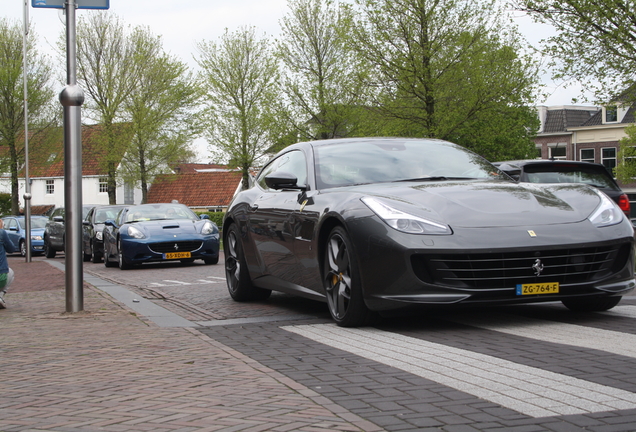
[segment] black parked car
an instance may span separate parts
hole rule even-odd
[[[536,159],[534,160],[526,160],[495,162],[494,165],[518,181],[530,183],[580,183],[592,186],[606,193],[612,200],[616,202],[628,218],[630,217],[630,202],[628,196],[621,189],[611,174],[604,165],[589,162],[558,160],[546,160]]]
[[[104,248],[103,237],[104,224],[106,220],[114,220],[121,209],[127,207],[124,205],[110,205],[108,206],[97,206],[92,208],[83,220],[83,226],[82,245],[84,261],[90,260],[94,263],[101,262],[103,255]]]
[[[376,138],[349,138],[298,143],[284,149],[261,169],[252,188],[238,193],[229,206],[223,225],[226,278],[230,295],[237,301],[266,299],[273,289],[327,302],[332,318],[341,326],[362,326],[377,312],[409,308],[471,304],[482,305],[559,301],[572,310],[599,311],[610,309],[636,286],[634,275],[634,228],[613,201],[595,188],[579,184],[548,184],[539,186],[515,182],[483,158],[453,143],[430,139]]]
[[[44,230],[44,251],[46,258],[54,258],[57,251],[65,251],[65,211],[64,207],[56,207],[49,218]],[[88,213],[96,204],[88,204],[82,206],[82,221]]]

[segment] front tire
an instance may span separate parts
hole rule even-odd
[[[90,255],[92,264],[93,263],[98,263],[101,261],[101,257],[100,254],[95,251],[95,248],[93,243],[91,241],[90,249],[91,247],[91,253]]]
[[[56,254],[56,250],[51,246],[48,238],[45,238],[44,243],[44,249],[45,257],[48,258],[54,258]]]
[[[228,227],[224,243],[226,249],[225,268],[226,278],[229,292],[232,298],[236,301],[265,300],[271,295],[271,290],[254,287],[251,282],[244,256],[241,243],[239,230],[236,224],[232,224]]]
[[[325,248],[323,272],[323,283],[326,293],[327,301],[330,313],[337,325],[343,327],[355,327],[362,326],[368,323],[371,317],[371,312],[364,302],[360,277],[356,257],[347,233],[342,227],[338,226],[333,229],[329,235]]]
[[[20,240],[19,247],[20,253],[22,257],[26,257],[27,254],[26,243],[24,240]]]
[[[620,296],[615,296],[611,297],[574,298],[561,300],[562,302],[569,310],[576,312],[597,312],[606,311],[612,308],[618,304],[622,297]]]
[[[122,248],[121,239],[119,239],[117,249],[118,247],[118,260],[119,268],[122,270],[127,270],[131,268],[132,266],[124,257]]]

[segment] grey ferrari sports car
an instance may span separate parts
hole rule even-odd
[[[402,308],[442,305],[487,305],[560,301],[572,311],[602,311],[614,307],[623,296],[634,289],[634,229],[619,207],[605,194],[589,186],[576,184],[519,184],[483,158],[451,142],[429,139],[379,138],[349,138],[298,143],[282,150],[261,169],[251,188],[235,195],[223,222],[226,277],[230,294],[235,301],[264,300],[274,290],[325,301],[333,318],[340,326],[364,326],[373,315]]]

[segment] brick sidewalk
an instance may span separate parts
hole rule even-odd
[[[381,429],[355,415],[309,389],[193,329],[181,328],[162,328],[118,304],[99,290],[84,284],[84,311],[76,314],[65,314],[64,274],[44,261],[25,262],[12,256],[9,261],[16,274],[16,279],[7,296],[8,309],[0,311],[0,431],[180,431],[372,431]]]

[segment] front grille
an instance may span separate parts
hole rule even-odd
[[[174,242],[169,242],[153,243],[149,244],[149,248],[156,253],[184,252],[190,252],[198,250],[202,245],[202,241],[172,241]]]
[[[622,269],[630,255],[630,244],[625,244],[619,245],[552,250],[496,253],[468,253],[431,255],[425,254],[416,254],[411,257],[413,268],[417,276],[425,282],[454,287],[473,289],[511,288],[520,283],[555,282],[566,284],[587,283],[602,279]],[[534,268],[535,264],[542,266],[542,271],[538,277]]]

